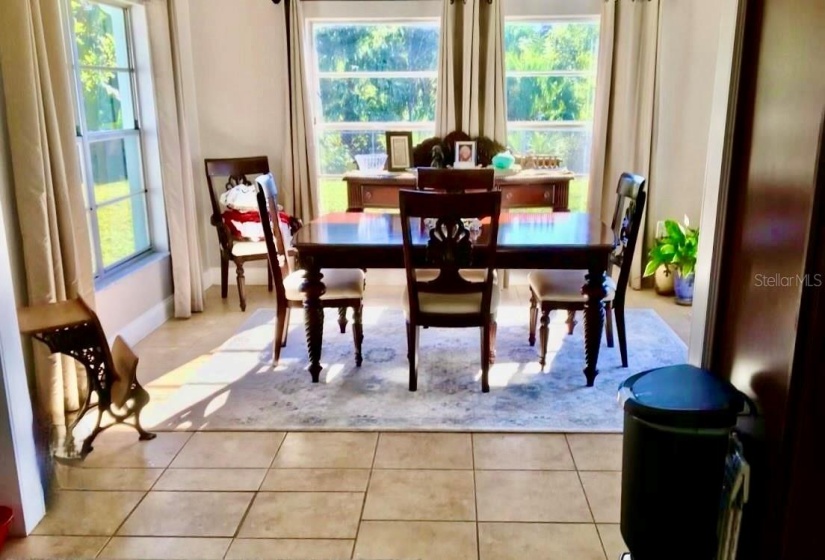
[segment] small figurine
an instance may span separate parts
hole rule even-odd
[[[433,147],[431,153],[432,154],[431,167],[436,168],[443,168],[445,159],[444,153],[442,148],[439,144]]]

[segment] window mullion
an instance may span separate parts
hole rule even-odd
[[[120,72],[134,74],[136,70],[132,67],[127,67],[105,66],[86,65],[78,64],[79,68],[82,70],[89,70],[103,72]]]

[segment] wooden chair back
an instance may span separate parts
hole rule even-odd
[[[259,185],[257,189],[257,200],[267,252],[267,258],[272,276],[278,305],[286,305],[286,297],[284,285],[284,278],[290,274],[287,252],[278,222],[277,203],[268,196]]]
[[[619,277],[616,283],[617,299],[623,298],[626,290],[630,275],[633,257],[641,226],[646,198],[645,188],[646,178],[637,175],[625,172],[620,177],[617,188],[617,200],[611,225],[617,245],[616,250],[611,254],[610,261],[611,268],[616,265],[619,269]]]
[[[411,323],[417,323],[421,314],[419,297],[420,293],[463,294],[481,293],[481,304],[479,318],[489,316],[495,266],[501,205],[501,192],[444,193],[401,190],[399,194],[405,268],[407,279]],[[427,254],[428,268],[437,268],[439,272],[436,278],[428,281],[418,281],[414,257],[413,228],[419,231],[428,231]],[[459,270],[470,268],[487,268],[483,282],[468,281],[460,275]],[[475,234],[466,227],[462,219],[487,220],[479,233]],[[424,225],[427,220],[431,225]]]
[[[252,181],[246,176],[257,176],[270,172],[267,156],[253,156],[255,157],[206,159],[204,161],[209,194],[212,211],[211,224],[216,227],[221,248],[225,251],[227,256],[231,256],[232,236],[223,221],[219,201],[219,196],[216,192],[213,178],[228,178],[224,186],[224,191],[229,189],[238,184],[248,184]]]
[[[492,168],[480,169],[453,169],[431,168],[417,168],[416,189],[420,191],[436,191],[458,193],[477,191],[492,191],[495,187],[494,177],[495,173]]]

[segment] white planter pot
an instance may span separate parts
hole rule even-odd
[[[656,270],[654,277],[655,283],[654,285],[656,293],[660,295],[672,295],[674,292],[674,277],[673,268],[663,265]]]

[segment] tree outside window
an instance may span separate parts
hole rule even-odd
[[[508,128],[508,144],[515,152],[557,156],[563,160],[563,165],[578,175],[571,186],[570,209],[585,210],[591,146],[599,33],[599,19],[514,19],[506,20],[504,33],[506,89]]]
[[[148,227],[146,193],[144,182],[141,147],[128,9],[92,0],[70,0],[72,65],[77,95],[77,119],[78,145],[84,182],[84,191],[95,257],[95,270],[98,277],[149,250],[151,246]]]

